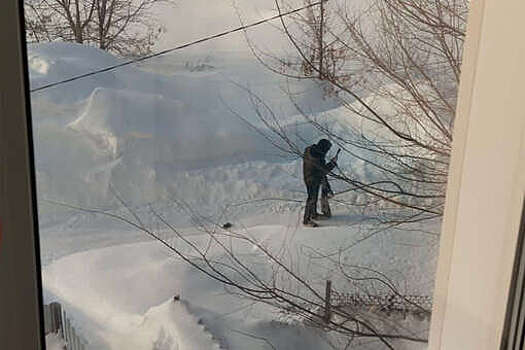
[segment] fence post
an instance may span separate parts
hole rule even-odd
[[[76,330],[75,327],[72,327],[71,329],[73,336],[71,349],[73,350],[77,350],[78,348],[78,338],[76,334]]]
[[[51,333],[53,328],[52,323],[51,311],[49,305],[47,305],[47,304],[43,306],[44,318],[44,323],[45,333],[46,335],[50,333],[50,331]]]
[[[63,314],[62,315],[63,319],[62,326],[62,336],[66,344],[66,350],[67,348],[68,341],[67,326],[67,315],[65,310],[63,310]]]
[[[331,295],[332,283],[331,279],[326,281],[325,300],[324,319],[325,323],[329,323],[331,319]]]
[[[51,317],[51,329],[54,333],[58,333],[59,332],[61,328],[62,318],[62,309],[60,304],[56,302],[54,302],[49,305]]]
[[[67,350],[71,350],[72,349],[71,345],[72,341],[72,337],[70,325],[70,322],[68,318],[66,318],[66,335],[67,333],[66,342],[66,346]]]
[[[62,334],[61,332],[62,337],[67,344],[67,341],[66,336],[67,338],[66,331],[66,325],[65,323],[67,318],[66,316],[66,312],[63,308],[62,313],[62,317],[61,330]]]
[[[75,338],[75,350],[80,350],[80,339],[78,335],[78,333],[77,335],[75,331],[76,336],[75,334],[75,336],[76,340]]]

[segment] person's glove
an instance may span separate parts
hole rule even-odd
[[[339,154],[341,150],[339,149],[336,154],[331,160],[332,163],[337,164]]]

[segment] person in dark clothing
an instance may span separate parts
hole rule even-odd
[[[317,204],[320,186],[323,182],[323,206],[329,210],[323,214],[331,215],[327,201],[328,195],[331,191],[326,176],[337,164],[337,156],[331,159],[327,164],[324,158],[331,147],[331,142],[326,139],[321,139],[318,143],[307,147],[303,156],[303,175],[305,184],[307,188],[308,197],[306,202],[306,206],[304,215],[303,224],[308,225],[316,225],[313,220],[323,216],[317,213]]]

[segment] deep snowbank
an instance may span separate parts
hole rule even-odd
[[[193,171],[219,166],[227,167],[251,161],[264,161],[275,174],[282,162],[273,146],[235,115],[234,111],[256,124],[260,124],[248,95],[237,83],[247,87],[270,104],[295,131],[299,130],[307,142],[317,137],[312,127],[298,127],[296,121],[286,121],[293,113],[294,107],[288,96],[278,88],[285,81],[268,72],[252,59],[226,53],[211,53],[202,58],[207,68],[203,71],[194,69],[195,64],[204,65],[195,54],[170,56],[149,62],[139,68],[133,65],[72,82],[32,94],[32,108],[34,123],[37,177],[40,201],[41,224],[46,227],[60,221],[64,223],[63,209],[44,201],[49,200],[85,207],[115,207],[121,205],[115,199],[118,192],[128,204],[139,206],[152,202],[169,201],[182,192],[192,192],[184,200],[209,204],[216,211],[223,206],[223,201],[208,198],[209,192],[228,192],[229,202],[244,201],[264,187],[275,186],[278,193],[297,190],[297,186],[286,188],[278,181],[272,182],[257,175],[242,179],[226,176],[239,191],[232,191],[219,184],[224,189],[214,190],[214,185],[188,179]],[[122,61],[98,49],[65,43],[54,43],[29,46],[29,65],[32,88],[118,63]],[[307,110],[320,112],[333,108],[335,102],[322,98],[322,90],[313,82],[296,82],[291,85],[305,93],[296,103],[303,104]],[[191,181],[199,183],[199,188],[191,187]]]
[[[81,224],[78,211],[72,211],[45,201],[50,200],[82,207],[117,208],[121,206],[117,196],[135,208],[154,203],[172,203],[176,200],[182,200],[199,209],[204,215],[214,216],[229,206],[255,199],[274,198],[304,199],[299,160],[290,157],[283,159],[274,146],[235,115],[237,113],[256,125],[263,125],[256,115],[248,92],[235,83],[241,84],[257,95],[277,112],[279,127],[287,131],[292,139],[303,145],[318,140],[320,133],[299,115],[293,103],[297,103],[317,120],[341,135],[350,135],[365,129],[370,132],[375,126],[349,114],[348,110],[323,97],[322,89],[312,81],[288,82],[261,67],[253,59],[234,53],[217,52],[204,54],[195,52],[162,57],[137,67],[132,65],[34,93],[32,97],[40,221],[43,226]],[[29,46],[29,63],[32,88],[121,62],[111,55],[97,49],[73,44],[54,43]],[[342,168],[364,180],[373,181],[376,170],[362,160],[342,157],[340,161]],[[393,107],[384,101],[368,97],[367,102],[376,104],[385,114]],[[301,91],[292,101],[279,87],[286,84],[289,89]],[[378,156],[372,152],[354,150],[359,156],[369,159]],[[388,136],[378,129],[376,136],[387,140]],[[287,203],[288,207],[297,208],[297,204]]]

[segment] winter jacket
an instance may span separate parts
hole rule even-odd
[[[318,145],[314,144],[306,148],[303,157],[303,172],[304,180],[306,184],[320,183],[323,177],[331,171],[336,165],[335,161],[331,161],[328,163],[326,163],[325,158],[326,153],[322,151]]]

